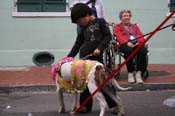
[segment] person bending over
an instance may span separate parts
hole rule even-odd
[[[67,56],[70,57],[74,57],[79,53],[80,60],[90,54],[92,54],[92,56],[88,57],[88,59],[98,61],[102,63],[103,63],[103,52],[105,48],[107,48],[110,41],[112,37],[109,27],[106,25],[106,21],[102,18],[96,18],[96,17],[92,15],[92,10],[86,5],[82,3],[78,3],[74,5],[74,6],[71,10],[71,17],[72,23],[74,23],[80,25],[82,28],[83,26],[81,33],[79,34],[78,35],[74,44],[70,52]],[[118,110],[117,105],[106,93],[102,91],[103,94],[106,100],[108,105],[111,109],[112,113],[118,113]],[[86,105],[86,106],[82,108],[80,112],[86,112],[91,111],[92,105],[92,98]],[[82,103],[90,94],[88,89],[86,89],[80,96],[80,103]]]

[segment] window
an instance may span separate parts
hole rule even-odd
[[[15,0],[15,11],[13,12],[13,16],[25,16],[23,17],[32,16],[70,16],[69,7],[68,9],[69,3],[68,5],[67,0]]]
[[[169,7],[170,8],[169,11],[172,12],[175,10],[175,0],[170,0]]]
[[[175,9],[175,0],[168,0],[168,4],[167,7],[168,5],[167,11],[167,15],[165,16],[169,16],[171,12],[172,13]],[[174,18],[175,18],[175,15],[171,16]]]

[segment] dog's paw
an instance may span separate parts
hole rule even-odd
[[[58,111],[60,113],[65,113],[65,108],[63,107],[61,108],[59,108]]]
[[[119,112],[118,114],[117,112],[117,116],[125,116],[124,113]]]
[[[75,110],[79,107],[73,107],[70,113],[71,116],[77,116],[75,114]]]
[[[73,111],[71,111],[70,114],[70,116],[76,116],[76,113]]]
[[[133,87],[128,87],[128,90],[131,90],[132,88]]]

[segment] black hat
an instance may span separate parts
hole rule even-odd
[[[92,15],[91,7],[90,9],[86,4],[80,3],[76,3],[78,4],[75,4],[73,8],[71,10],[71,19],[72,23],[77,23],[77,21],[78,19],[86,16],[87,15]]]

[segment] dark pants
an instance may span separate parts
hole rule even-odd
[[[138,53],[136,55],[137,59],[136,57],[136,61],[134,62],[134,58],[130,59],[128,63],[126,64],[128,72],[133,72],[135,69],[135,62],[136,62],[137,66],[136,67],[137,71],[141,71],[143,72],[147,70],[147,49],[146,47],[142,47]],[[136,48],[137,47],[133,48],[132,48],[125,44],[126,45],[121,45],[120,49],[120,53],[121,51],[124,55],[125,60]]]
[[[91,95],[88,88],[87,87],[85,91],[82,91],[84,92],[80,94],[80,104],[84,103],[82,102],[85,101],[87,97]],[[93,101],[94,100],[90,99],[85,106],[89,112],[92,108],[93,102]]]
[[[110,96],[108,96],[102,89],[101,91],[102,93],[105,98],[106,101],[110,109],[111,108],[115,106],[117,106],[117,104],[112,100]],[[88,89],[88,87],[84,92],[80,94],[80,104],[82,104],[85,99],[89,96],[91,95]],[[87,109],[88,110],[90,111],[92,109],[93,101],[91,98],[85,106]]]
[[[111,108],[115,106],[117,106],[117,104],[112,100],[110,96],[106,94],[102,89],[101,91],[102,93],[105,98],[106,101],[110,109]],[[87,97],[91,95],[88,88],[84,91],[84,92],[80,94],[80,104],[83,103],[83,102]],[[98,61],[103,64],[103,55],[102,54],[99,56],[92,56],[87,59]],[[91,110],[92,108],[93,102],[91,98],[85,106],[87,109],[87,110]],[[113,88],[111,88],[108,86],[111,90]]]

